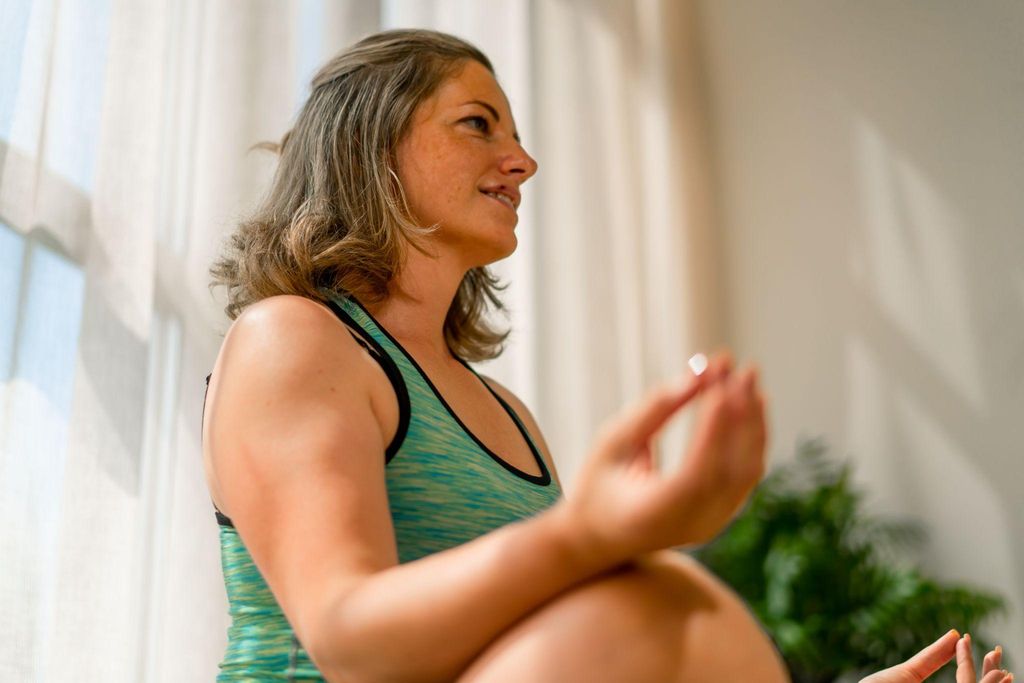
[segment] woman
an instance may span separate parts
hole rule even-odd
[[[346,681],[563,681],[788,680],[779,657],[740,600],[701,567],[666,549],[709,540],[728,522],[762,474],[766,435],[764,406],[753,367],[734,372],[728,352],[713,357],[706,371],[654,391],[603,429],[569,499],[564,498],[551,455],[530,412],[506,387],[473,371],[467,361],[495,358],[506,335],[489,328],[481,317],[486,301],[502,308],[486,266],[513,253],[521,185],[537,171],[536,163],[521,146],[509,106],[486,56],[462,40],[436,32],[408,29],[371,35],[332,60],[315,76],[310,98],[279,148],[280,164],[264,206],[232,236],[231,249],[211,270],[229,292],[228,314],[233,320],[208,383],[203,440],[206,475],[220,525],[223,567],[233,622],[219,680],[277,678]],[[682,470],[664,478],[651,466],[649,442],[669,417],[700,394],[705,400]],[[934,669],[951,654],[949,642],[939,641]]]

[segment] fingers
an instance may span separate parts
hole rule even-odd
[[[678,385],[663,385],[649,392],[636,404],[627,409],[614,423],[608,434],[616,442],[637,445],[645,444],[664,424],[676,411],[691,400],[705,388],[706,380],[702,377],[693,377]]]
[[[730,352],[720,352],[709,361],[704,371],[695,375],[692,370],[680,384],[665,384],[647,393],[637,404],[630,408],[617,420],[609,431],[610,436],[618,442],[636,445],[645,444],[665,423],[676,411],[706,389],[717,384],[720,380],[729,376],[732,368],[732,358]]]
[[[957,668],[956,677],[956,683],[976,683],[977,679],[972,655],[970,637],[968,633],[956,643]]]
[[[754,388],[758,373],[756,367],[751,366],[739,373],[731,376],[727,383],[727,389],[729,396],[730,406],[736,416],[741,417],[747,415],[754,406]]]
[[[728,390],[730,411],[733,422],[732,426],[735,448],[752,458],[763,459],[766,442],[766,427],[763,411],[763,400],[755,389],[758,371],[756,367],[750,367],[731,378]]]
[[[700,449],[717,443],[723,446],[729,438],[738,438],[741,452],[762,452],[766,434],[763,411],[764,398],[756,387],[758,375],[756,367],[750,366],[738,373],[733,371],[731,354],[724,352],[715,357],[705,375],[709,384],[705,390],[706,395],[701,418],[698,422],[692,441]]]
[[[700,357],[691,358],[690,371],[680,384],[665,384],[649,392],[637,403],[627,409],[605,427],[603,434],[604,442],[633,447],[645,447],[675,413],[699,394],[707,392],[711,394],[706,410],[713,415],[706,427],[713,433],[722,432],[730,422],[745,422],[745,428],[753,435],[746,438],[761,445],[757,452],[762,451],[767,436],[764,421],[764,399],[757,387],[758,373],[756,367],[748,367],[742,374],[734,375],[732,354],[727,350],[715,354],[705,367]],[[614,447],[611,452],[620,451]]]
[[[707,370],[704,374],[708,379],[709,382],[718,382],[728,377],[733,370],[734,360],[732,354],[728,351],[721,351],[714,355],[710,362]]]
[[[983,660],[982,677],[986,676],[991,672],[1000,668],[1002,649],[1000,646],[996,646],[996,648],[985,656]]]
[[[975,683],[976,679],[969,633],[960,638],[956,630],[952,630],[902,664],[890,668],[863,680],[868,681],[889,673],[900,674],[899,680],[923,681],[944,665],[955,653],[957,661],[956,683]],[[998,647],[985,658],[983,677],[979,683],[1012,683],[1013,675],[998,668],[1001,660],[1002,648]],[[892,675],[892,680],[896,680],[896,676]]]
[[[976,677],[969,633],[957,642],[957,664],[956,683],[974,683]],[[981,683],[1012,683],[1013,675],[998,668],[1001,660],[1002,648],[998,647],[988,654],[984,659]]]
[[[910,674],[914,680],[923,681],[929,677],[951,659],[957,651],[957,644],[960,637],[956,630],[951,630],[936,641],[923,649],[899,667]],[[972,667],[972,677],[969,683],[975,683]],[[957,683],[961,683],[958,672]]]

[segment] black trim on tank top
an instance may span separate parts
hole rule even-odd
[[[539,477],[522,472],[522,474],[534,478],[530,480],[545,485],[551,484],[552,479],[548,467],[539,450],[535,447],[531,436],[516,412],[464,359],[457,355],[452,355],[473,374],[477,377],[481,384],[490,392],[516,424],[541,468],[542,473]],[[501,459],[501,464],[511,471],[522,471],[517,470]]]
[[[216,508],[214,504],[215,514],[218,523],[222,526],[226,526],[234,528],[233,522]]]
[[[470,370],[498,400],[500,404],[515,424],[531,451],[541,470],[541,475],[533,475],[517,468],[489,449],[465,424],[446,401],[429,377],[407,350],[388,332],[358,300],[353,297],[349,297],[377,327],[399,350],[415,368],[433,392],[435,396],[448,413],[469,437],[490,457],[508,471],[520,478],[541,486],[547,486],[553,481],[543,457],[539,452],[521,421],[510,406],[494,392],[486,382],[463,360],[453,353],[453,356]]]
[[[212,376],[212,372],[205,377],[205,385],[204,397],[202,405],[201,422],[201,434],[203,433],[205,418],[205,406],[208,395],[210,380]],[[229,518],[221,513],[211,498],[211,502],[214,508],[216,519],[219,525],[234,528],[233,524]]]
[[[366,332],[353,318],[332,300],[328,299],[326,303],[346,327],[353,339],[371,355],[382,367],[394,389],[399,406],[399,422],[395,435],[385,451],[385,466],[389,464],[400,448],[407,434],[411,415],[411,402],[402,374],[392,358],[371,335],[367,334],[366,340],[349,328],[353,327],[363,332]],[[218,525],[234,528],[234,523],[213,504]],[[201,434],[205,417],[205,404],[212,372],[206,376],[206,383],[201,420]]]
[[[374,347],[371,349],[362,344],[381,366],[391,383],[399,405],[399,424],[395,434],[385,453],[385,465],[389,464],[400,448],[407,434],[411,415],[411,403],[407,388],[401,372],[392,358],[373,336],[367,333],[366,339]],[[342,321],[364,332],[362,326],[357,322],[332,299],[328,299],[326,303]]]

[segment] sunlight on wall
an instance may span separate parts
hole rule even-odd
[[[970,584],[1003,593],[1012,611],[1024,597],[1014,578],[1020,573],[1008,540],[1014,532],[991,471],[984,466],[994,454],[977,452],[980,448],[999,447],[986,433],[999,408],[986,402],[984,313],[971,307],[979,283],[964,255],[972,238],[967,224],[919,170],[867,120],[854,115],[854,149],[862,210],[861,229],[850,241],[851,280],[858,289],[853,312],[857,333],[846,340],[846,369],[849,389],[846,426],[862,461],[861,475],[897,515],[913,510],[929,531],[930,541],[924,548],[923,566],[935,577],[955,581],[971,576]],[[1001,618],[988,629],[1011,642],[1024,642],[1013,621]]]
[[[970,239],[966,226],[954,209],[945,202],[913,164],[902,158],[890,143],[865,119],[855,119],[854,146],[862,196],[864,243],[853,241],[850,256],[851,271],[871,303],[900,334],[905,336],[933,371],[976,410],[984,409],[984,392],[978,379],[980,367],[968,297],[970,292],[958,243]]]
[[[946,426],[932,416],[925,405],[909,391],[897,391],[892,402],[895,409],[894,419],[900,428],[895,442],[906,443],[906,451],[889,463],[893,478],[892,485],[907,498],[907,504],[913,508],[928,510],[930,537],[937,540],[926,549],[923,565],[937,577],[958,581],[963,577],[970,577],[967,581],[978,586],[1003,592],[1011,605],[1021,605],[1024,597],[1013,579],[1019,573],[1009,546],[1003,539],[1013,538],[1007,510],[996,492],[972,461],[973,453],[964,453]],[[1003,626],[989,631],[1009,636],[1010,632]],[[940,471],[944,476],[931,476]],[[982,520],[986,528],[978,528]],[[958,548],[962,552],[949,552]]]
[[[846,368],[849,390],[845,419],[850,434],[855,435],[857,464],[853,474],[869,494],[867,501],[878,515],[908,516],[924,524],[929,536],[920,559],[926,573],[937,578],[959,583],[967,576],[971,585],[1003,593],[1011,606],[1023,604],[1021,591],[1012,589],[1017,571],[1009,544],[984,542],[988,539],[1005,539],[1013,537],[1008,512],[992,486],[971,462],[971,453],[965,453],[948,427],[932,416],[917,394],[884,371],[884,362],[863,340],[852,337],[846,340]],[[988,632],[1010,635],[1008,623],[992,621]],[[889,451],[892,457],[871,457]],[[985,520],[985,529],[978,529],[979,520]]]

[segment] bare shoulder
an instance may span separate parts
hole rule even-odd
[[[480,374],[481,378],[489,385],[491,389],[510,405],[523,422],[540,449],[543,456],[556,482],[562,487],[549,447],[545,440],[538,424],[527,406],[509,389],[493,378]]]
[[[224,470],[242,443],[279,426],[278,420],[294,425],[315,420],[318,426],[310,433],[329,434],[339,415],[362,414],[362,403],[371,407],[368,414],[372,417],[372,372],[361,348],[331,311],[320,303],[301,296],[279,295],[252,304],[243,311],[229,329],[213,369],[204,414],[204,456],[211,493],[221,510],[233,518],[230,492],[222,490]],[[369,423],[379,435],[383,431],[377,419]]]
[[[272,381],[279,390],[285,390],[294,383],[307,382],[310,374],[325,377],[350,375],[361,366],[362,350],[330,309],[322,303],[302,296],[279,295],[266,298],[250,305],[243,311],[228,330],[215,365],[211,382],[211,400],[216,392],[215,384],[222,375],[231,376],[246,383]]]
[[[234,322],[226,335],[222,353],[232,352],[239,349],[259,351],[282,344],[290,345],[300,340],[302,344],[290,349],[300,355],[306,355],[311,346],[333,346],[342,336],[347,336],[333,313],[324,304],[305,297],[293,295],[279,295],[263,299],[247,307]]]
[[[204,459],[211,488],[287,618],[319,667],[323,642],[332,642],[336,602],[367,576],[399,563],[387,494],[384,456],[386,447],[380,423],[373,409],[371,380],[374,364],[328,307],[303,297],[277,296],[252,304],[240,315],[228,332],[213,372],[205,415]]]

